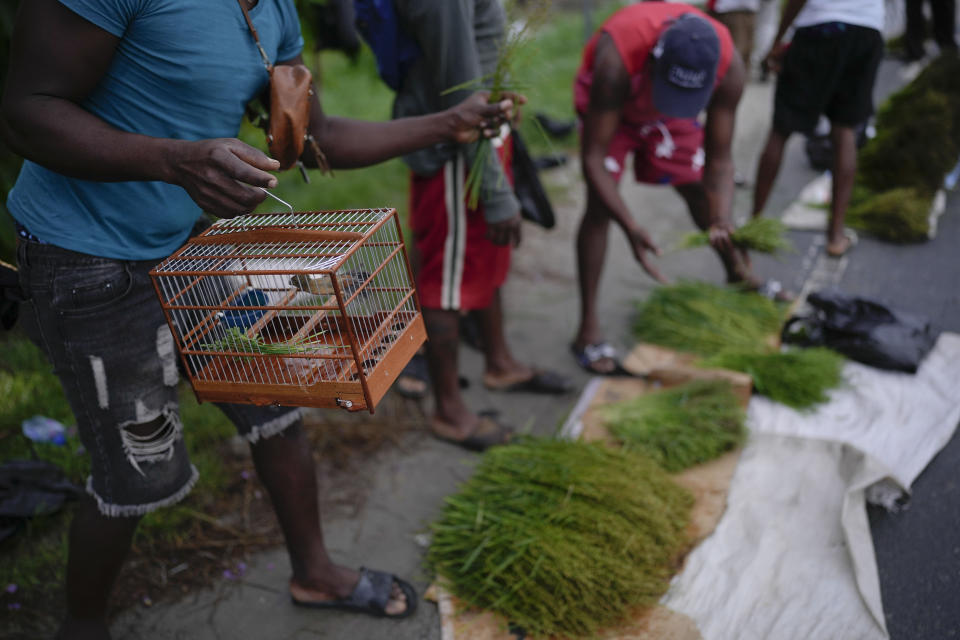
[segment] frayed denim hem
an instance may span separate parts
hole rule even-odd
[[[253,427],[250,432],[243,436],[250,444],[254,444],[262,438],[265,439],[280,433],[302,418],[302,409],[296,409],[267,422]]]
[[[88,477],[86,488],[87,493],[96,499],[100,513],[107,517],[130,517],[141,516],[165,507],[173,505],[183,500],[191,492],[199,477],[199,473],[195,466],[191,465],[192,473],[190,478],[184,486],[171,496],[162,500],[142,505],[122,505],[106,503],[94,490],[92,484],[92,477]]]

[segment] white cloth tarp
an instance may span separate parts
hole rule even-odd
[[[891,507],[950,438],[960,419],[960,335],[944,333],[915,375],[887,372],[850,362],[845,367],[846,386],[833,392],[830,401],[811,413],[800,413],[758,396],[751,401],[747,419],[752,433],[731,485],[727,510],[716,531],[690,554],[662,603],[695,620],[705,640],[750,639],[807,640],[887,638],[878,575],[865,503],[869,499]]]

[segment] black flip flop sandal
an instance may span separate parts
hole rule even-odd
[[[606,342],[599,342],[597,343],[585,345],[582,349],[578,349],[575,345],[571,345],[571,351],[576,359],[579,366],[589,373],[596,375],[611,376],[632,376],[632,374],[623,367],[618,357],[617,351],[613,346]],[[593,367],[596,363],[605,358],[613,361],[614,367],[609,371],[601,371]]]
[[[522,392],[557,395],[565,394],[572,390],[573,386],[567,378],[554,372],[534,369],[532,375],[527,379],[503,385],[497,385],[489,384],[485,379],[484,386],[489,390],[501,392]]]
[[[360,567],[360,577],[349,597],[326,601],[301,601],[291,597],[293,605],[310,608],[339,610],[395,619],[407,618],[416,610],[417,598],[414,588],[408,583],[392,574]],[[407,608],[399,614],[386,614],[386,607],[390,600],[393,584],[397,585],[406,596]]]

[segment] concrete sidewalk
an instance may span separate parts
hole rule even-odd
[[[274,639],[326,638],[339,640],[440,639],[440,626],[436,606],[422,602],[413,618],[397,622],[339,613],[301,610],[291,605],[286,591],[290,565],[282,548],[255,556],[242,581],[222,581],[209,590],[191,594],[177,604],[130,610],[117,620],[112,631],[118,640],[149,639],[153,640],[241,638]],[[436,440],[423,431],[406,434],[398,447],[383,451],[360,464],[358,483],[368,486],[368,498],[356,514],[328,516],[324,524],[328,544],[337,562],[388,570],[413,580],[421,594],[429,581],[422,567],[424,529],[438,513],[444,497],[469,475],[477,456]],[[584,191],[576,160],[567,165],[543,175],[555,192],[565,190],[567,195],[555,201],[559,225],[549,232],[527,225],[523,246],[517,251],[504,297],[509,338],[519,358],[567,374],[581,387],[589,377],[575,365],[568,348],[578,319],[574,239],[583,205]],[[636,263],[620,231],[613,230],[601,291],[604,327],[609,340],[624,349],[631,345],[630,323],[635,302],[645,297],[654,285]],[[497,408],[510,423],[539,435],[553,435],[576,400],[576,393],[561,398],[489,393],[481,385],[482,362],[478,353],[462,348],[462,372],[472,383],[466,395],[475,409]],[[670,188],[639,186],[627,180],[622,187],[631,208],[661,246],[667,248],[694,227],[681,199]],[[737,167],[752,182],[755,163],[770,123],[773,84],[749,84],[738,113],[734,153]],[[723,269],[711,250],[668,252],[658,263],[669,278],[692,278],[719,283],[723,281]],[[768,212],[782,211],[816,173],[808,167],[802,152],[802,137],[796,136],[791,142]],[[822,234],[792,233],[800,251],[782,261],[756,259],[755,266],[760,275],[774,275],[796,291],[809,274],[802,261]],[[391,412],[405,419],[422,415],[417,406],[387,398]],[[751,199],[750,189],[739,189],[734,210],[740,219],[748,215]],[[898,85],[896,64],[885,64],[880,95]],[[849,264],[859,264],[860,246],[851,255]],[[880,244],[877,250],[886,256],[891,249]],[[952,216],[959,216],[954,196]]]

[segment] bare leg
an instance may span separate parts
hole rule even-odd
[[[608,232],[611,218],[599,198],[591,191],[588,195],[587,207],[580,224],[576,242],[580,299],[580,324],[574,342],[574,347],[581,350],[585,345],[599,343],[602,339],[597,310],[598,287],[604,264],[608,241]],[[611,360],[609,363],[597,362],[598,371],[611,370],[614,364]],[[610,366],[603,370],[602,366]]]
[[[478,417],[469,410],[461,393],[458,376],[459,324],[459,314],[456,310],[423,309],[424,316],[429,340],[426,344],[427,359],[431,377],[436,405],[435,418],[433,428],[442,437],[458,440],[468,437],[478,423]]]
[[[278,434],[258,441],[250,447],[258,474],[269,494],[285,538],[293,572],[290,586],[292,595],[302,601],[330,600],[349,596],[359,577],[357,571],[333,564],[325,546],[321,526],[317,480],[310,446],[299,421]],[[406,610],[406,597],[395,584],[392,596],[385,611],[393,616]]]
[[[827,232],[827,252],[832,255],[841,255],[849,248],[850,240],[844,236],[844,218],[851,197],[856,171],[856,134],[852,127],[833,125],[831,131],[831,139],[833,148],[832,197],[829,226]]]
[[[499,287],[494,294],[491,304],[479,311],[480,328],[482,332],[485,362],[485,373],[491,378],[515,380],[526,379],[533,375],[533,371],[527,366],[517,361],[509,350],[504,331],[501,293]]]
[[[779,171],[785,146],[788,136],[771,129],[759,163],[754,187],[753,216],[758,218],[762,213]]]
[[[106,621],[107,602],[114,583],[128,551],[140,517],[108,517],[101,514],[94,499],[84,494],[71,523],[66,579],[67,599],[67,616],[57,635],[57,639],[66,640],[105,639],[110,637]]]
[[[695,224],[703,231],[709,229],[710,223],[709,203],[705,189],[700,182],[675,186],[677,193],[685,200]],[[746,282],[751,285],[758,285],[752,275],[749,260],[745,252],[737,250],[725,251],[717,249],[716,252],[725,268],[727,282]]]

